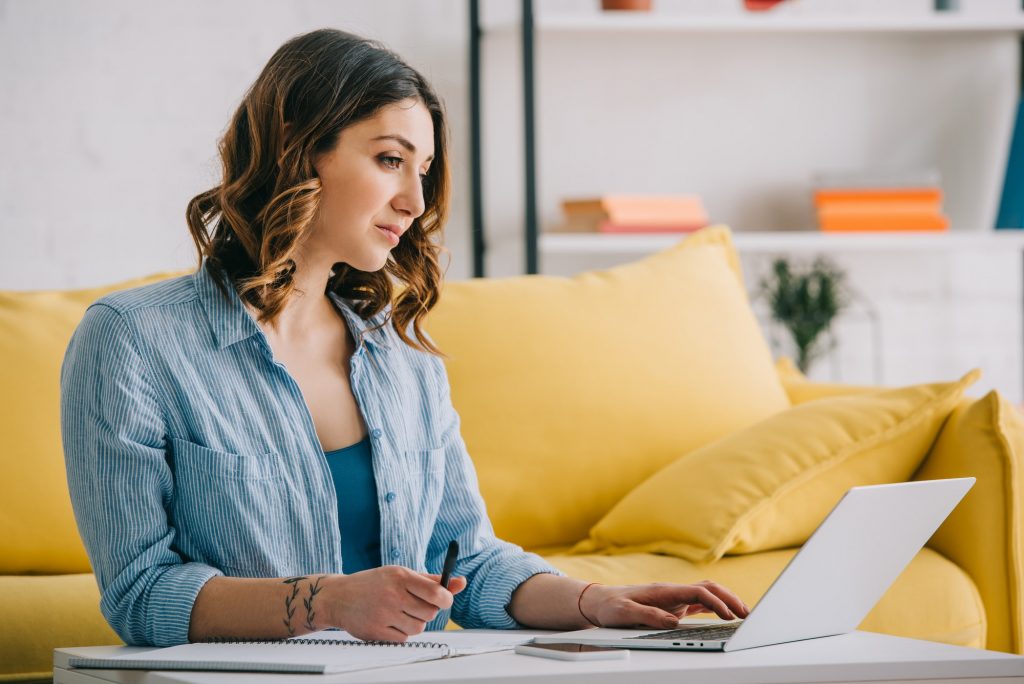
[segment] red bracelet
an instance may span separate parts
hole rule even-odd
[[[580,613],[589,624],[596,627],[602,626],[593,621],[583,613],[581,603],[583,595],[590,587],[602,583],[596,582],[592,582],[585,586],[581,592],[578,598],[578,609]]]

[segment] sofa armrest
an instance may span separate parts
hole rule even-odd
[[[1024,483],[1024,418],[1011,403],[994,391],[979,399],[965,398],[952,412],[914,479],[922,480],[971,476],[977,478],[976,484],[928,543],[929,547],[943,554],[969,574],[980,592],[985,609],[988,628],[986,648],[1017,653],[1024,653],[1024,606],[1022,594],[1024,579],[1021,496]]]

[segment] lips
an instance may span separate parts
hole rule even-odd
[[[384,224],[386,225],[377,225],[375,226],[385,234],[393,245],[397,245],[403,231],[397,226]]]

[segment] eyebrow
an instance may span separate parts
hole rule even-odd
[[[409,140],[402,136],[397,134],[385,134],[372,139],[373,141],[386,140],[395,140],[409,152],[415,154],[417,148]],[[433,155],[424,160],[428,162],[433,160],[434,156]]]

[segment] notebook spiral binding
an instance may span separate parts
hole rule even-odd
[[[203,643],[220,644],[253,644],[276,645],[294,645],[298,644],[311,645],[377,646],[382,647],[448,649],[447,644],[430,642],[407,642],[401,643],[385,641],[367,640],[323,639],[305,639],[301,637],[281,640],[277,639],[249,639],[233,637],[213,637],[203,641]]]

